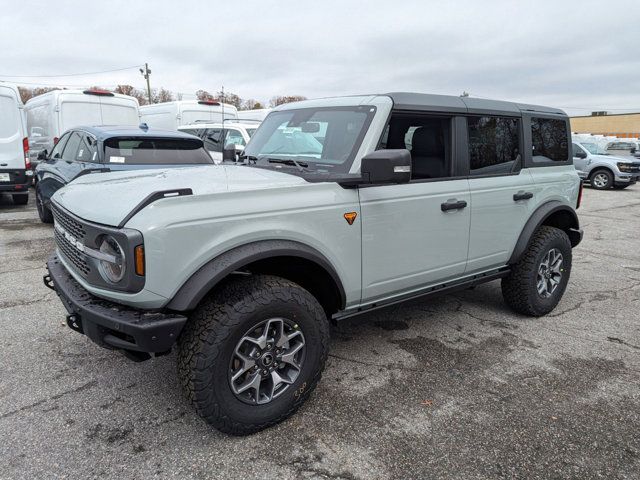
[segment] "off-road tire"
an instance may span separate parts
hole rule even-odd
[[[566,288],[571,273],[572,251],[570,240],[564,231],[550,226],[542,226],[535,233],[521,259],[513,265],[510,274],[502,280],[501,287],[505,302],[515,311],[522,314],[532,316],[542,316],[552,311],[560,301]],[[544,298],[539,294],[536,286],[539,266],[546,254],[553,248],[558,249],[563,257],[563,272],[561,280],[557,287],[550,297]]]
[[[185,394],[201,417],[220,431],[235,435],[247,435],[277,424],[292,415],[307,399],[319,381],[328,355],[330,327],[325,312],[314,296],[298,285],[283,278],[265,275],[257,275],[230,280],[216,292],[204,300],[192,314],[179,339],[178,372]],[[269,403],[262,405],[251,405],[241,401],[232,392],[228,379],[229,365],[237,342],[251,327],[266,319],[276,317],[286,318],[297,323],[304,336],[306,352],[300,373],[292,385]]]
[[[590,176],[590,184],[592,188],[600,190],[604,190],[608,189],[612,187],[614,182],[614,176],[609,170],[605,169],[596,169]],[[594,178],[598,175],[604,175],[607,177],[607,181],[605,185],[599,186],[594,183]]]
[[[12,195],[12,200],[15,205],[26,205],[28,202],[28,194],[20,194],[18,195]]]
[[[35,188],[36,202],[37,211],[40,219],[43,223],[49,224],[53,223],[53,215],[50,209],[43,204],[40,188],[38,183]]]

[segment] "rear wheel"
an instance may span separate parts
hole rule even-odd
[[[594,171],[590,177],[590,183],[593,188],[600,190],[609,189],[613,184],[614,179],[612,174],[610,171],[603,169]]]
[[[211,297],[203,302],[193,314],[179,340],[178,371],[186,395],[204,419],[218,429],[229,434],[243,435],[256,432],[284,420],[294,413],[309,396],[319,380],[328,354],[329,326],[325,313],[316,299],[299,285],[278,277],[261,275],[231,280]]]
[[[39,184],[37,184],[35,189],[36,193],[36,205],[38,213],[40,220],[44,223],[53,223],[53,216],[51,211],[44,203],[41,192]]]
[[[13,194],[12,197],[13,203],[16,205],[26,205],[28,202],[28,194]]]
[[[526,315],[537,316],[545,315],[554,309],[561,299],[566,288],[571,271],[572,257],[571,243],[566,233],[558,228],[543,226],[538,229],[530,243],[528,248],[518,263],[512,266],[510,274],[502,280],[502,290],[505,301],[515,311]]]

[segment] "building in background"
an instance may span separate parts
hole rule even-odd
[[[571,128],[572,132],[577,133],[590,133],[594,135],[615,136],[622,138],[636,138],[640,137],[640,113],[609,114],[603,111],[598,112],[593,112],[588,116],[576,116],[570,118]]]

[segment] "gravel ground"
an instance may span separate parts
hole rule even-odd
[[[227,437],[204,424],[182,397],[176,377],[175,354],[135,364],[118,353],[100,349],[64,325],[64,309],[54,293],[43,286],[44,261],[53,248],[51,226],[39,223],[32,199],[27,207],[14,207],[6,195],[0,201],[0,478],[30,478],[330,478],[334,479],[405,478],[638,478],[640,474],[640,255],[640,185],[622,191],[585,191],[583,205],[579,212],[585,232],[584,242],[574,250],[573,275],[563,301],[553,313],[541,319],[521,317],[508,310],[502,302],[498,281],[429,301],[415,302],[354,320],[334,328],[330,358],[321,384],[298,414],[279,426],[246,438]]]

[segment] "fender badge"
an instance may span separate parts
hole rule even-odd
[[[351,225],[353,224],[357,216],[357,212],[348,212],[344,214],[344,217],[348,224]]]

